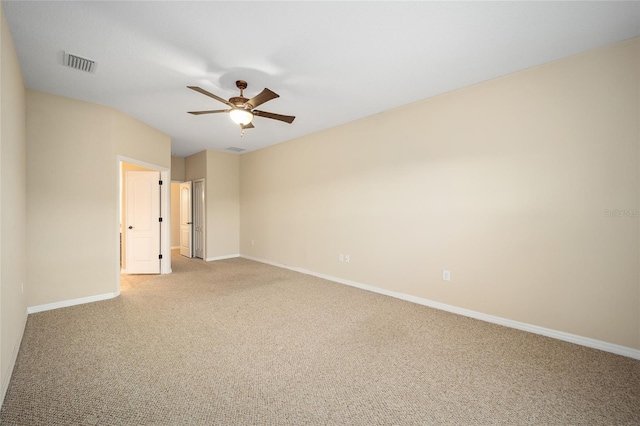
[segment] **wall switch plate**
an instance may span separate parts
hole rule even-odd
[[[339,254],[338,259],[340,262],[344,262],[344,256],[343,254]]]
[[[445,281],[450,281],[451,279],[451,272],[448,270],[443,270],[442,279]]]

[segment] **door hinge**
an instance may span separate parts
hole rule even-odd
[[[159,222],[163,222],[163,218],[161,216],[159,219]]]
[[[159,180],[159,185],[163,185],[163,181],[161,180]]]
[[[161,254],[159,254],[159,259],[162,259],[163,257],[163,255]]]

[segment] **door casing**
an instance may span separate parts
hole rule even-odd
[[[161,253],[163,256],[160,263],[160,274],[168,274],[172,272],[171,268],[170,225],[171,221],[170,210],[170,169],[166,167],[153,164],[133,158],[119,155],[116,156],[115,171],[116,176],[114,187],[114,194],[120,194],[117,203],[118,207],[114,213],[114,219],[113,246],[115,255],[113,261],[113,274],[114,290],[113,295],[116,296],[120,294],[120,276],[121,272],[119,255],[120,251],[120,239],[122,215],[123,206],[121,193],[122,187],[122,163],[128,163],[144,167],[152,170],[156,170],[160,172],[160,178],[163,182],[161,189],[160,209],[163,220],[161,224],[162,236],[160,243]]]

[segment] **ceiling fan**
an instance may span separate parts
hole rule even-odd
[[[199,87],[195,86],[186,86],[189,88],[212,98],[229,106],[231,108],[219,110],[193,111],[187,113],[195,115],[218,113],[228,113],[233,121],[241,127],[243,135],[245,129],[254,128],[252,121],[255,115],[257,116],[282,121],[288,123],[292,123],[296,117],[257,110],[253,109],[268,101],[279,97],[280,96],[266,87],[262,92],[250,99],[244,97],[243,92],[247,87],[247,82],[243,80],[237,80],[236,85],[240,91],[240,95],[236,97],[232,97],[226,100]]]

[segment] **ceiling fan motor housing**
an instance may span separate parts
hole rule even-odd
[[[237,107],[248,109],[251,109],[250,106],[245,106],[245,103],[250,99],[241,96],[237,97],[233,97],[228,100]]]

